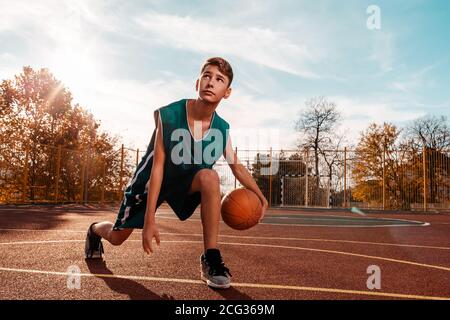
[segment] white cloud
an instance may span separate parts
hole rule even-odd
[[[111,79],[103,78],[98,83],[96,87],[80,87],[75,90],[69,88],[74,94],[76,102],[78,102],[92,113],[93,113],[96,119],[100,119],[102,128],[114,135],[122,135],[124,143],[129,147],[136,147],[142,149],[146,146],[150,139],[154,128],[153,111],[158,108],[186,97],[193,96],[190,92],[194,93],[194,82],[191,89],[186,83],[176,79],[164,80],[161,79],[146,83],[142,83],[134,80],[120,79]]]
[[[64,37],[64,31],[69,28],[81,28],[87,24],[91,27],[103,30],[116,31],[115,26],[121,20],[113,15],[106,14],[107,1],[94,1],[85,0],[69,1],[47,0],[34,1],[18,0],[12,1],[0,0],[0,31],[9,31],[21,33],[34,33],[38,34],[42,31],[45,31],[42,36],[52,37],[58,40]]]
[[[18,64],[17,58],[13,55],[7,52],[2,52],[4,53],[0,53],[0,80],[5,79],[12,78],[16,72],[20,71],[19,62]]]
[[[429,84],[425,78],[426,74],[437,67],[441,63],[434,63],[436,64],[429,65],[414,73],[408,74],[405,80],[394,81],[388,85],[388,89],[389,88],[400,91],[404,93],[412,94],[415,90],[419,88]]]
[[[149,13],[135,19],[136,23],[149,33],[148,38],[158,43],[180,49],[206,54],[218,54],[226,56],[232,56],[278,70],[308,78],[321,78],[307,66],[308,63],[316,61],[317,57],[306,45],[291,41],[286,34],[266,28],[250,26],[231,27],[218,25],[211,22],[207,22],[187,16],[183,17],[156,13]]]
[[[217,110],[220,115],[230,123],[231,133],[233,139],[233,143],[240,148],[267,149],[271,147],[275,149],[285,148],[292,149],[295,145],[295,140],[297,135],[294,129],[294,123],[299,107],[299,103],[295,101],[291,101],[287,99],[285,101],[273,100],[269,98],[260,98],[235,90],[229,100],[223,100]],[[257,135],[256,139],[253,135]]]
[[[15,59],[14,55],[11,54],[7,52],[5,52],[0,54],[0,61],[2,62],[6,62],[13,61]]]
[[[361,132],[365,130],[370,123],[374,123],[381,124],[385,122],[396,122],[398,123],[412,120],[424,115],[424,112],[420,111],[411,111],[406,112],[398,107],[394,101],[384,100],[386,101],[364,100],[356,98],[341,96],[336,96],[334,97],[329,97],[329,100],[336,102],[338,110],[340,111],[343,117],[342,126],[345,130],[347,138],[351,141],[355,142],[359,137]]]

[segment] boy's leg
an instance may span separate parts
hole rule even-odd
[[[193,179],[189,193],[200,192],[201,196],[201,217],[203,229],[204,248],[206,252],[207,249],[217,248],[217,244],[219,231],[220,211],[221,204],[220,185],[219,177],[216,171],[209,169],[203,169],[198,171]]]
[[[127,228],[122,230],[113,230],[114,224],[110,222],[107,221],[95,223],[92,227],[93,232],[109,242],[113,245],[120,245],[130,236],[134,229]]]
[[[205,252],[200,256],[201,277],[210,287],[224,289],[229,288],[231,284],[230,279],[231,274],[229,270],[225,265],[222,259],[220,252],[217,248],[218,235],[219,231],[220,212],[221,202],[219,177],[216,171],[209,169],[202,169],[195,174],[189,193],[197,192],[201,192],[201,217],[203,229],[203,235]]]
[[[114,225],[110,222],[100,222],[91,224],[88,229],[85,242],[85,253],[86,259],[95,259],[102,258],[102,254],[104,253],[103,246],[101,239],[104,238],[109,242],[114,245],[120,245],[130,236],[134,229],[127,229],[118,231],[114,231],[113,228]]]

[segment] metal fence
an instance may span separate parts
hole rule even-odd
[[[109,154],[98,154],[91,150],[73,150],[59,146],[35,145],[32,147],[19,149],[0,149],[0,203],[106,203],[117,202],[122,196],[122,192],[126,179],[130,176],[139,156],[139,150],[128,149],[123,147]]]
[[[351,150],[346,149],[340,150],[323,150],[316,153],[312,150],[237,150],[239,159],[250,171],[268,200],[271,206],[298,207],[334,207],[347,208],[354,207],[370,209],[422,210],[450,210],[450,151],[440,151],[426,148],[419,150],[379,150],[373,151]],[[228,190],[240,185],[234,181],[231,172],[223,161],[218,163],[223,189]],[[260,174],[263,168],[267,169],[265,174]]]
[[[301,207],[352,207],[382,209],[423,210],[450,210],[450,152],[429,149],[415,150],[379,150],[375,152],[363,152],[359,150],[328,150],[315,153],[314,150],[236,150],[239,160],[249,171],[272,206]],[[0,148],[0,203],[110,203],[119,202],[122,198],[123,192],[145,150],[130,149],[123,146],[117,150],[104,154],[98,154],[92,150],[74,150],[61,146],[36,145],[26,148]],[[240,186],[223,157],[213,167],[219,174],[223,194]]]

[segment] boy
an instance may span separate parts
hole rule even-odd
[[[203,230],[204,252],[200,257],[201,267],[201,277],[210,286],[216,288],[230,288],[230,272],[223,262],[217,243],[218,239],[221,203],[220,186],[218,174],[212,168],[216,160],[223,154],[235,176],[243,186],[255,192],[263,204],[263,217],[269,204],[248,171],[239,161],[234,151],[228,134],[229,126],[215,111],[222,98],[230,97],[233,72],[228,62],[221,58],[215,57],[207,60],[202,67],[200,75],[196,82],[197,99],[184,99],[158,109],[154,112],[155,128],[149,146],[125,192],[125,196],[115,224],[108,222],[93,223],[88,229],[85,248],[86,258],[101,258],[103,251],[102,238],[114,245],[120,245],[130,236],[134,228],[142,228],[142,243],[144,251],[148,254],[153,253],[152,244],[153,237],[160,244],[159,230],[155,222],[155,211],[165,200],[180,219],[185,220],[191,216],[199,204],[201,204],[201,218]]]

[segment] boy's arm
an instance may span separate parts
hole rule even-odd
[[[264,217],[266,210],[268,206],[268,202],[258,186],[249,172],[242,164],[239,160],[235,152],[232,147],[231,138],[229,138],[225,149],[224,156],[232,171],[237,180],[246,188],[256,193],[260,200],[262,204],[262,214],[260,220]]]
[[[143,231],[143,247],[145,252],[149,253],[153,252],[151,243],[154,236],[158,245],[160,241],[159,237],[159,233],[156,227],[155,218],[156,205],[159,195],[163,178],[165,157],[165,153],[162,134],[162,125],[159,117],[157,124],[154,146],[153,162],[149,181],[148,182],[148,191],[146,209]]]
[[[162,126],[159,118],[156,134],[153,159],[153,163],[150,176],[148,189],[147,204],[145,218],[145,223],[155,224],[155,219],[156,203],[159,196],[164,171],[165,153],[162,135]]]

